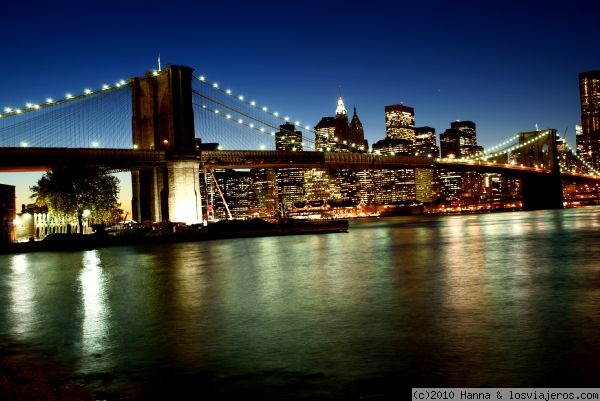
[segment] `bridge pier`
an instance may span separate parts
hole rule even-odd
[[[168,200],[168,221],[181,222],[188,224],[198,224],[202,222],[200,188],[200,168],[198,159],[187,160],[173,160],[167,162]]]
[[[532,176],[534,175],[524,174],[522,177],[522,194],[523,210],[563,209],[563,196],[562,183],[560,174],[554,173],[553,174]]]
[[[132,171],[132,219],[138,222],[158,222],[163,221],[164,212],[163,204],[167,205],[164,198],[164,167],[157,167],[155,168],[150,168],[137,171]]]

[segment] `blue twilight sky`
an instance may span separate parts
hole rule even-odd
[[[394,1],[372,0],[368,2],[313,0],[299,2],[269,1],[162,1],[118,2],[110,0],[99,2],[5,2],[0,9],[0,36],[2,40],[2,61],[0,65],[0,107],[21,107],[27,102],[41,102],[47,97],[62,97],[67,90],[79,93],[86,87],[94,87],[140,75],[155,67],[160,52],[162,65],[179,64],[195,67],[196,73],[231,89],[314,127],[321,117],[334,115],[337,97],[340,91],[350,112],[355,105],[370,145],[385,136],[383,106],[402,102],[415,108],[416,126],[433,126],[439,135],[455,120],[473,120],[477,125],[478,143],[488,148],[516,133],[541,128],[556,128],[574,146],[574,126],[580,122],[580,112],[577,73],[600,68],[600,32],[596,24],[600,13],[598,0],[544,1]],[[0,183],[26,182],[33,176],[0,174]],[[29,183],[18,189],[22,197]]]

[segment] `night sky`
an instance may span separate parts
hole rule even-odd
[[[4,2],[0,12],[2,59],[0,66],[0,107],[23,107],[26,102],[41,102],[47,97],[61,98],[66,91],[81,93],[85,87],[99,88],[102,84],[141,75],[157,66],[157,57],[160,53],[162,65],[177,64],[190,66],[210,81],[215,81],[312,127],[324,116],[333,116],[340,92],[350,112],[355,105],[370,145],[385,136],[383,106],[402,102],[415,108],[416,126],[433,126],[439,135],[455,120],[473,120],[477,125],[478,143],[488,148],[519,132],[553,127],[574,146],[574,126],[580,122],[578,72],[600,69],[600,33],[596,23],[600,17],[600,2],[589,0],[556,3],[543,1],[445,1],[415,2],[371,0],[367,2],[319,1],[285,2],[186,2],[174,0],[162,2]],[[0,183],[25,182],[27,175],[0,174]]]

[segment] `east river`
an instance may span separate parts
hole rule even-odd
[[[294,399],[299,400],[384,399],[409,394],[409,387],[598,387],[600,370],[600,207],[561,210],[454,216],[414,216],[351,221],[349,233],[239,239],[154,246],[120,247],[73,253],[37,253],[0,256],[0,343],[13,350],[11,364],[54,366],[71,382],[93,393],[94,399],[121,400],[193,399]]]

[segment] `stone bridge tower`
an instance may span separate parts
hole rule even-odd
[[[532,141],[516,154],[514,161],[518,164],[529,167],[536,167],[542,169],[548,170],[548,175],[539,175],[523,174],[522,179],[522,197],[524,210],[551,209],[559,209],[563,207],[563,197],[562,182],[559,161],[559,155],[557,145],[557,133],[556,129],[549,129],[545,131],[537,131],[519,133],[519,143],[522,144]],[[546,132],[546,135],[540,135]]]
[[[202,222],[199,177],[199,158],[195,145],[194,114],[193,115],[191,82],[193,69],[185,66],[169,66],[160,71],[147,73],[144,77],[131,79],[132,95],[132,123],[133,143],[134,149],[165,150],[167,162],[164,166],[140,170],[132,172],[132,201],[133,219],[139,222],[147,221],[154,222],[167,221],[193,224]]]

